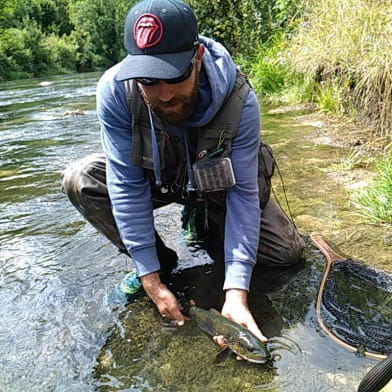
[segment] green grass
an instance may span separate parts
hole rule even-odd
[[[290,104],[313,101],[315,96],[314,92],[317,88],[317,84],[309,78],[305,78],[299,73],[295,72],[291,64],[287,59],[285,55],[289,42],[284,33],[279,32],[266,43],[260,45],[255,55],[251,59],[240,55],[236,57],[236,61],[248,77],[251,84],[259,96],[263,97],[263,100],[272,103],[283,103]]]
[[[358,213],[370,222],[378,224],[392,224],[392,154],[389,154],[389,156],[379,161],[376,167],[377,176],[368,186],[358,193],[353,194],[354,203],[358,210]]]

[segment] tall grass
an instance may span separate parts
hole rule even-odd
[[[379,136],[392,136],[392,2],[388,0],[307,0],[307,7],[302,21],[286,55],[295,70],[309,78],[320,83],[320,92],[319,97],[321,107],[324,99],[326,106],[333,110],[352,114],[355,108],[357,117],[370,121],[377,131]],[[340,102],[332,104],[334,99]]]
[[[377,174],[376,178],[368,186],[358,193],[353,195],[354,202],[358,208],[358,213],[373,223],[384,223],[392,224],[392,153],[390,156],[383,159],[379,162],[376,168]]]

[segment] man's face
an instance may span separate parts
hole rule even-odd
[[[172,84],[167,83],[163,80],[159,80],[158,84],[152,86],[148,86],[138,82],[138,84],[145,102],[149,105],[156,115],[169,124],[182,125],[190,118],[198,96],[199,80],[199,73],[201,66],[201,59],[204,52],[204,47],[199,47],[196,56],[196,62],[189,77],[180,83]]]

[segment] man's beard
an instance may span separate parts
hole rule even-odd
[[[144,96],[144,99],[157,116],[163,121],[169,124],[182,125],[191,118],[197,99],[198,95],[198,91],[199,81],[198,72],[196,72],[195,78],[195,82],[190,96],[179,95],[174,97],[171,101],[167,102],[164,104],[157,100],[153,101],[149,100]],[[181,103],[180,109],[176,111],[165,110],[164,105],[166,104],[171,105]]]

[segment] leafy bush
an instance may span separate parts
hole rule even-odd
[[[116,33],[115,22],[115,2],[111,0],[104,1],[88,0],[71,2],[69,6],[70,20],[75,27],[72,33],[74,41],[78,47],[77,54],[78,58],[79,68],[88,68],[90,62],[91,68],[98,67],[106,67],[114,63],[118,60],[119,48],[123,45]],[[88,49],[88,60],[82,60],[83,53],[79,48]],[[81,42],[86,38],[86,43]]]
[[[45,37],[44,44],[47,48],[51,55],[53,66],[51,73],[68,72],[77,72],[77,67],[75,55],[75,46],[70,36],[64,35],[61,38],[54,34]]]
[[[239,1],[235,0],[220,0],[216,1],[204,0],[189,0],[188,2],[195,12],[199,22],[199,28],[201,33],[219,41],[227,47],[235,55],[241,54],[246,56],[254,54],[260,46],[267,42],[274,34],[281,30],[287,30],[296,15],[300,13],[301,9],[301,2],[290,0],[243,0]]]
[[[26,26],[22,29],[10,28],[2,31],[0,37],[1,41],[0,48],[0,54],[3,66],[0,72],[0,79],[6,79],[9,77],[21,76],[26,77],[30,75],[36,76],[45,73],[50,69],[52,62],[50,52],[42,40],[43,36],[39,28],[33,23],[26,23]]]
[[[136,1],[128,0],[29,0],[2,0],[0,7],[0,60],[4,66],[0,71],[0,79],[7,79],[15,75],[34,76],[50,73],[65,69],[87,71],[110,66],[120,60],[125,54],[123,46],[123,32],[126,13]],[[204,0],[188,0],[198,18],[201,33],[216,39],[224,44],[233,54],[245,57],[249,60],[276,32],[293,26],[293,22],[300,9],[300,3],[293,0],[220,0],[216,1]]]
[[[0,42],[0,56],[1,62],[0,75],[0,79],[7,79],[15,77],[27,77],[29,69],[26,69],[26,64],[31,64],[32,54],[30,49],[25,47],[24,40],[24,31],[13,28],[9,28],[2,32]]]

